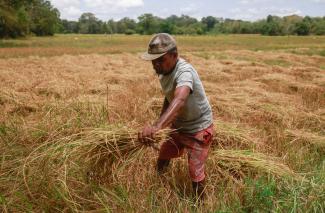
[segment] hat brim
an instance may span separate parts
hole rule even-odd
[[[168,52],[157,54],[150,54],[147,52],[146,52],[142,54],[141,57],[143,60],[151,61],[156,59],[166,54]]]

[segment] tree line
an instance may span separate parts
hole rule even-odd
[[[141,34],[148,35],[160,32],[166,32],[172,34],[187,34],[191,35],[214,34],[245,34],[280,35],[325,35],[325,17],[311,17],[307,16],[303,17],[295,15],[281,17],[269,15],[264,19],[250,22],[246,21],[220,18],[211,16],[203,17],[201,20],[185,15],[178,16],[172,15],[166,18],[161,18],[148,13],[139,16],[136,20],[126,17],[116,21],[112,19],[105,21],[100,20],[92,13],[83,13],[77,21],[61,19],[59,11],[51,5],[50,1],[44,0],[0,0],[0,38],[11,37],[21,37],[33,34],[39,36],[53,35],[57,33],[103,34]]]
[[[131,19],[127,17],[117,21],[111,19],[105,22],[100,20],[92,13],[83,13],[78,21],[61,20],[61,24],[60,33],[102,34],[143,34],[148,35],[160,32],[166,32],[172,34],[192,34],[196,35],[209,34],[258,34],[275,36],[278,35],[325,35],[325,17],[311,17],[307,16],[303,17],[295,15],[281,17],[269,15],[267,18],[253,22],[247,21],[219,18],[211,16],[203,17],[200,21],[194,18],[186,15],[177,16],[173,15],[163,19],[152,14],[144,14],[138,17],[137,20]]]

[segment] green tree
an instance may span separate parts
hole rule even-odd
[[[113,34],[117,33],[117,29],[116,22],[112,19],[111,19],[107,22],[108,34]]]
[[[290,35],[295,34],[295,26],[298,22],[302,21],[303,18],[297,15],[290,15],[292,16],[287,16],[283,17],[281,25],[282,25],[283,33],[285,35]]]
[[[14,37],[23,36],[25,32],[24,32],[23,28],[19,26],[19,22],[17,17],[13,9],[11,8],[10,8],[2,2],[1,1],[0,8],[0,37]]]
[[[253,26],[254,25],[250,22],[246,21],[240,21],[239,24],[238,29],[239,27],[239,33],[242,34],[251,34],[255,33]]]
[[[169,20],[166,19],[162,20],[162,21],[160,25],[160,28],[162,32],[168,33],[172,34],[175,30],[175,24],[174,24]]]
[[[282,34],[280,24],[280,20],[282,20],[278,17],[269,15],[268,16],[261,29],[261,33],[264,35],[268,35],[273,36],[280,35]]]
[[[59,11],[55,8],[53,8],[50,2],[51,1],[47,1],[39,0],[38,1],[34,1],[34,3],[32,7],[31,8],[31,32],[32,32],[39,36],[52,35],[56,32],[59,24],[59,20],[60,15]]]
[[[186,28],[187,30],[185,32],[185,34],[194,34],[201,35],[205,33],[205,29],[203,28],[205,28],[204,24],[200,23],[202,22],[198,22],[190,25]]]
[[[79,31],[79,23],[75,21],[70,21],[63,19],[60,24],[62,27],[61,31],[59,32],[64,33],[78,33]]]
[[[302,21],[295,24],[295,33],[298,35],[309,35],[310,31],[310,25],[309,23],[305,21]]]
[[[325,35],[325,17],[321,18],[315,18],[314,22],[312,26],[312,33],[313,33],[317,35]]]
[[[108,24],[105,22],[101,22],[101,27],[100,32],[106,34],[110,33],[109,32]]]
[[[202,34],[204,31],[204,25],[201,23],[197,21],[197,19],[191,17],[186,15],[183,15],[179,17],[175,15],[171,15],[164,20],[162,26],[163,32],[168,32],[174,34]]]
[[[59,11],[51,5],[50,1],[38,0],[0,0],[0,37],[16,37],[28,35],[31,32],[37,35],[52,35],[58,30],[59,22]]]
[[[160,30],[160,22],[161,22],[159,18],[150,14],[144,14],[138,17],[139,22],[138,23],[137,33],[138,32],[141,34],[145,34],[149,35],[154,33],[158,33]]]
[[[116,23],[117,33],[127,34],[131,34],[135,33],[136,28],[136,24],[135,20],[131,19],[127,17],[124,18],[120,20]]]
[[[84,13],[80,16],[79,21],[79,33],[84,34],[95,34],[100,33],[100,22],[93,13]]]
[[[210,31],[214,28],[215,24],[219,23],[218,22],[218,19],[212,16],[206,16],[208,17],[203,17],[201,20],[201,22],[205,25],[206,29],[206,31]]]

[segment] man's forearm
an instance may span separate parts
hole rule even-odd
[[[171,125],[172,123],[177,117],[184,106],[185,104],[186,99],[182,98],[175,98],[168,106],[166,110],[163,112],[162,113],[159,119],[154,125],[160,129],[161,129],[165,128]]]
[[[163,114],[167,109],[169,105],[169,103],[166,97],[165,96],[163,106],[161,110],[160,116],[160,118]]]

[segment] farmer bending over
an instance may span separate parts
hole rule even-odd
[[[172,138],[162,144],[157,162],[157,170],[160,175],[169,164],[171,158],[176,158],[181,156],[186,148],[188,155],[188,166],[193,188],[196,194],[202,198],[204,189],[205,172],[204,168],[212,138],[213,132],[213,126],[212,111],[207,98],[201,81],[196,70],[187,62],[183,59],[178,57],[176,42],[171,35],[164,33],[154,35],[149,44],[148,51],[142,55],[142,59],[151,61],[154,69],[159,78],[160,82],[165,98],[160,117],[152,126],[145,126],[138,136],[140,143],[149,144],[159,130],[169,127],[177,130],[169,136]]]

